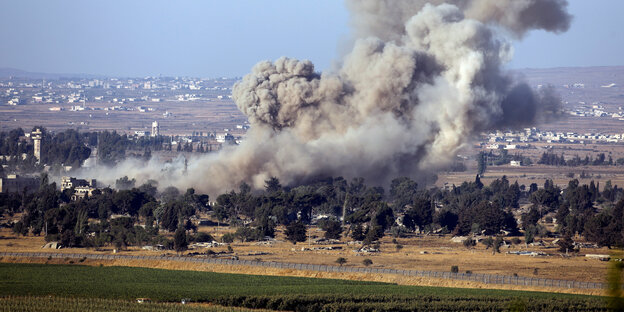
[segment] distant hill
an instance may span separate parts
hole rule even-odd
[[[624,85],[624,66],[605,66],[601,67],[571,67],[536,69],[521,69],[513,71],[524,76],[527,81],[532,85],[547,84],[551,84],[559,87],[563,85],[572,85],[578,82],[588,88],[598,88],[603,87],[610,88],[619,87]]]
[[[30,72],[18,69],[12,68],[0,68],[0,79],[13,77],[16,78],[39,79],[49,79],[72,78],[99,78],[104,77],[100,75],[82,74],[58,73],[48,73]]]

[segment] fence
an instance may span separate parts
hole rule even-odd
[[[120,255],[92,254],[36,253],[0,252],[0,256],[13,257],[74,258],[83,258],[99,260],[115,260],[119,259],[138,260],[159,260],[193,262],[212,264],[237,265],[285,269],[292,269],[325,272],[359,273],[378,274],[392,274],[405,276],[437,278],[467,281],[471,281],[488,284],[499,284],[544,287],[584,289],[601,289],[605,288],[605,283],[599,283],[572,281],[514,276],[483,274],[442,272],[432,271],[404,270],[378,268],[334,266],[293,263],[271,262],[266,262],[246,260],[237,260],[213,258],[204,258],[169,256],[142,256]]]

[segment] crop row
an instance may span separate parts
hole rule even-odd
[[[12,296],[8,297],[0,297],[0,311],[23,312],[71,312],[75,311],[88,312],[104,311],[111,312],[173,312],[206,312],[249,311],[248,309],[224,307],[213,306],[209,307],[175,304],[171,303],[146,303],[140,304],[133,301],[116,300],[110,299],[88,298],[45,297],[25,296]]]
[[[593,300],[588,300],[569,298],[540,298],[534,299],[506,297],[478,296],[453,297],[428,295],[420,296],[381,295],[279,295],[277,296],[228,296],[217,298],[213,302],[220,305],[273,310],[308,312],[317,311],[327,312],[348,311],[358,312],[373,311],[507,311],[511,310],[532,311],[606,311],[604,301],[599,299]]]

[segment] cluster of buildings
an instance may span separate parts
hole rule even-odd
[[[46,80],[22,78],[12,78],[0,80],[0,102],[9,105],[36,104],[69,104],[91,102],[100,102],[118,104],[122,106],[134,103],[158,103],[162,101],[181,102],[203,100],[207,101],[218,100],[231,100],[232,87],[236,79],[227,78],[207,79],[180,77],[146,77],[137,79],[124,79],[116,78],[94,79],[79,78],[71,79],[62,78],[60,79]],[[56,107],[52,110],[61,110],[66,109]]]
[[[33,176],[22,176],[14,174],[10,174],[4,178],[0,178],[0,193],[15,193],[24,192],[28,194],[37,191],[40,186],[40,178]],[[71,199],[74,200],[82,199],[88,196],[92,196],[94,191],[97,190],[97,183],[96,179],[91,179],[87,180],[70,177],[62,177],[61,182],[61,191],[73,189],[73,193],[71,195]]]
[[[4,90],[3,91],[0,95],[6,102],[7,105],[16,106],[24,103],[23,96],[23,90],[17,90],[14,88],[8,88]]]
[[[487,149],[505,149],[509,150],[526,148],[528,143],[536,142],[551,143],[569,143],[574,144],[597,143],[619,143],[624,142],[624,133],[620,134],[612,134],[590,133],[581,134],[574,132],[562,132],[542,131],[536,128],[526,128],[522,131],[499,131],[483,134],[484,142],[480,144]]]
[[[580,102],[581,105],[573,109],[568,111],[568,115],[579,117],[589,117],[612,118],[617,119],[624,122],[624,111],[622,107],[618,107],[618,111],[616,112],[607,110],[606,108],[598,103],[594,103],[590,106],[584,104],[586,103]]]
[[[88,180],[84,179],[80,179],[69,177],[64,176],[61,180],[61,191],[69,190],[73,188],[74,191],[70,198],[75,201],[75,200],[82,199],[88,196],[92,196],[94,191],[97,189],[97,183],[96,179],[90,179]]]

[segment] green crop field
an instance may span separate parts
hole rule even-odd
[[[160,302],[179,302],[181,298],[189,298],[196,302],[211,302],[219,305],[278,310],[313,311],[505,311],[512,309],[534,311],[606,311],[604,298],[598,297],[530,292],[403,286],[383,283],[290,277],[263,276],[123,267],[97,267],[73,265],[19,264],[0,264],[0,296],[49,296],[72,298],[90,298],[124,300],[147,297]]]
[[[111,311],[128,312],[248,312],[252,310],[247,309],[220,307],[205,307],[168,303],[150,303],[138,304],[134,301],[130,301],[107,299],[83,298],[34,297],[27,296],[25,297],[0,297],[0,311],[23,312],[47,312],[51,311],[60,312],[72,312],[76,311],[85,312]]]

